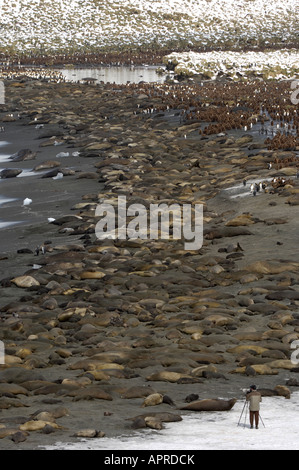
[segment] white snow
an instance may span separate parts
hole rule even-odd
[[[176,423],[168,423],[162,431],[154,431],[148,429],[136,432],[131,436],[121,436],[117,438],[85,439],[66,444],[58,442],[55,446],[46,446],[46,450],[88,450],[158,450],[164,449],[168,451],[173,449],[178,450],[299,450],[299,422],[298,418],[299,406],[299,392],[293,392],[290,399],[282,397],[263,397],[261,408],[261,417],[259,429],[250,429],[247,406],[242,414],[244,406],[244,401],[239,400],[230,412],[208,412],[204,413],[192,412],[188,415],[183,415],[183,421]]]
[[[135,45],[153,41],[163,45],[174,40],[185,40],[191,47],[194,41],[203,45],[215,44],[220,46],[231,39],[237,47],[239,41],[254,41],[259,37],[269,45],[274,37],[284,42],[295,41],[298,18],[296,10],[296,0],[220,0],[148,0],[61,0],[0,0],[0,14],[1,46],[2,50],[12,48],[24,52],[32,50],[42,52],[49,50],[55,51],[67,48],[80,47],[84,48]]]
[[[297,50],[282,50],[278,51],[256,52],[253,51],[247,52],[241,52],[229,51],[221,52],[215,51],[204,53],[184,52],[186,53],[174,53],[170,54],[163,59],[165,63],[170,62],[176,64],[175,73],[186,72],[191,75],[200,73],[209,74],[210,78],[215,79],[220,72],[227,74],[232,78],[237,79],[241,76],[245,77],[254,71],[255,75],[259,74],[267,78],[274,78],[279,79],[294,78],[299,75],[299,54]]]

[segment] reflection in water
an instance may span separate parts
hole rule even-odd
[[[0,163],[4,162],[8,162],[11,161],[10,158],[11,155],[7,154],[0,154]],[[0,148],[1,146],[1,141],[0,143]]]
[[[3,147],[9,144],[9,142],[5,141],[0,141],[0,147]]]
[[[0,195],[0,205],[7,203],[12,202],[16,200],[15,198],[10,198]]]
[[[21,223],[20,221],[8,222],[4,222],[0,220],[0,229],[5,228],[9,228],[7,227],[11,226]]]
[[[90,68],[76,68],[62,69],[61,72],[67,80],[73,81],[77,81],[89,78],[93,79],[99,82],[121,84],[125,84],[129,82],[134,83],[138,83],[142,81],[147,82],[156,82],[163,83],[165,80],[165,75],[156,74],[157,67],[149,66],[130,67],[120,66],[119,67],[113,66],[114,67],[102,66],[104,67]]]

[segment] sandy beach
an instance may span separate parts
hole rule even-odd
[[[181,111],[190,105],[188,84],[181,89],[162,84],[158,91],[145,84],[124,87],[22,80],[6,82],[6,103],[0,107],[0,120],[5,129],[0,138],[10,144],[0,148],[0,153],[12,155],[25,148],[37,153],[33,160],[0,163],[0,168],[21,168],[18,178],[0,179],[0,196],[13,200],[0,206],[0,221],[15,223],[1,230],[0,271],[0,338],[5,347],[5,364],[0,366],[0,449],[28,449],[81,439],[75,435],[87,429],[101,431],[108,437],[139,432],[135,417],[157,413],[155,426],[169,420],[183,419],[188,412],[181,410],[190,394],[198,398],[244,399],[244,390],[253,382],[266,394],[286,394],[298,389],[298,367],[291,360],[291,342],[299,339],[298,292],[299,267],[298,240],[298,145],[288,149],[270,149],[264,140],[272,134],[234,129],[207,134],[198,131],[208,124],[185,116]],[[182,240],[97,240],[95,208],[103,199],[117,200],[118,195],[125,195],[130,203],[204,204],[204,245],[198,251],[184,250]],[[251,182],[268,182],[255,196],[250,189]],[[232,114],[239,98],[237,88],[232,92],[229,108]],[[50,160],[52,167],[37,170],[28,177],[25,173]],[[63,178],[44,177],[52,168],[64,173]],[[161,395],[157,402],[144,406],[146,396]],[[46,246],[46,254],[36,253],[36,247]],[[217,109],[217,99],[209,98],[211,107]],[[22,206],[25,197],[33,200],[29,206]],[[249,104],[246,113],[254,115]],[[291,378],[294,386],[286,385]],[[68,157],[56,155],[68,152]]]

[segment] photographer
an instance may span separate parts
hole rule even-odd
[[[256,386],[252,385],[251,387],[250,385],[250,389],[246,394],[246,401],[249,401],[250,421],[250,426],[252,430],[253,426],[254,420],[255,422],[255,426],[258,430],[259,418],[260,403],[262,400],[262,398],[260,393],[256,390]]]

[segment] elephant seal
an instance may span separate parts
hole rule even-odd
[[[11,178],[16,177],[21,173],[22,173],[22,170],[18,169],[12,169],[6,168],[1,171],[0,174],[1,179]]]
[[[180,409],[180,410],[199,411],[230,411],[238,399],[234,398],[229,400],[217,399],[204,399],[192,402],[185,406],[181,408]]]
[[[33,171],[37,171],[51,169],[56,168],[62,165],[61,164],[61,163],[56,161],[52,161],[48,160],[49,161],[46,161],[37,165],[33,168]]]
[[[144,419],[146,426],[152,429],[158,430],[162,430],[163,429],[163,425],[161,421],[158,418],[154,417],[146,416]]]
[[[37,154],[36,152],[33,152],[29,149],[22,149],[17,152],[10,157],[10,160],[15,162],[31,160],[35,159]]]
[[[149,386],[132,386],[124,392],[121,396],[121,398],[127,398],[125,399],[136,398],[145,398],[150,395],[156,392]]]
[[[163,403],[169,404],[171,406],[175,406],[175,404],[172,399],[172,398],[167,395],[163,395]]]
[[[150,406],[154,406],[162,403],[163,401],[163,395],[159,393],[155,393],[146,397],[142,405],[142,407]]]
[[[10,438],[13,442],[17,444],[25,441],[29,435],[29,433],[24,431],[16,431],[15,433],[10,436]]]
[[[74,437],[87,438],[99,438],[105,437],[105,433],[101,431],[99,431],[95,429],[84,429],[82,430],[77,432],[73,435]]]
[[[194,394],[194,393],[189,395],[185,398],[185,402],[189,403],[194,401],[197,400],[198,400],[199,396],[198,394]]]
[[[53,422],[49,422],[42,420],[30,420],[25,423],[21,425],[20,425],[19,429],[22,431],[38,431],[43,429],[47,424],[52,426],[53,428],[58,429],[62,429],[62,427]]]

